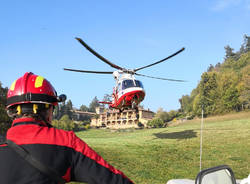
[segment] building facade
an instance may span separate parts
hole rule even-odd
[[[136,111],[131,109],[132,110],[125,110],[121,113],[117,110],[106,110],[102,108],[96,108],[97,116],[91,118],[91,124],[89,124],[93,127],[103,127],[115,129],[132,128],[137,128],[139,123],[145,127],[147,127],[147,122],[153,118],[154,116],[154,112],[150,111],[151,110],[139,109],[138,113],[139,117],[138,119],[136,116]]]

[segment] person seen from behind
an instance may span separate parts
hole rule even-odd
[[[50,82],[41,76],[36,75],[30,72],[28,72],[13,82],[8,91],[6,109],[9,116],[13,118],[13,122],[11,127],[7,132],[6,138],[7,142],[0,145],[0,183],[3,184],[48,184],[65,183],[73,181],[80,182],[85,182],[91,184],[132,184],[133,182],[120,171],[109,164],[83,141],[74,134],[74,132],[57,129],[52,126],[53,109],[58,103],[67,100],[65,95],[58,96]]]

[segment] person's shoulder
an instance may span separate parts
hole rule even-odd
[[[49,129],[50,134],[53,134],[50,136],[53,136],[56,140],[57,138],[57,142],[66,143],[68,144],[66,145],[70,145],[77,137],[73,131],[69,131],[65,130],[52,127],[50,128]]]
[[[74,132],[72,131],[65,130],[56,128],[55,127],[51,127],[50,129],[49,127],[50,131],[53,131],[57,133],[58,134],[63,134],[67,135],[76,136]]]

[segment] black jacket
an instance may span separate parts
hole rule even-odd
[[[74,181],[84,182],[92,184],[130,184],[134,183],[126,177],[123,173],[107,163],[105,160],[94,151],[83,141],[79,138],[71,131],[66,131],[47,126],[44,122],[38,122],[30,118],[22,118],[14,121],[11,128],[8,130],[6,138],[21,146],[29,152],[35,158],[44,164],[56,170],[67,182]],[[0,145],[0,184],[33,184],[49,184],[56,183],[36,169],[5,144]]]

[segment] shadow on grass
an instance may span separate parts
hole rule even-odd
[[[195,130],[187,130],[179,132],[164,133],[164,132],[156,133],[153,135],[160,139],[188,139],[192,138],[197,137],[196,132],[193,131]]]

